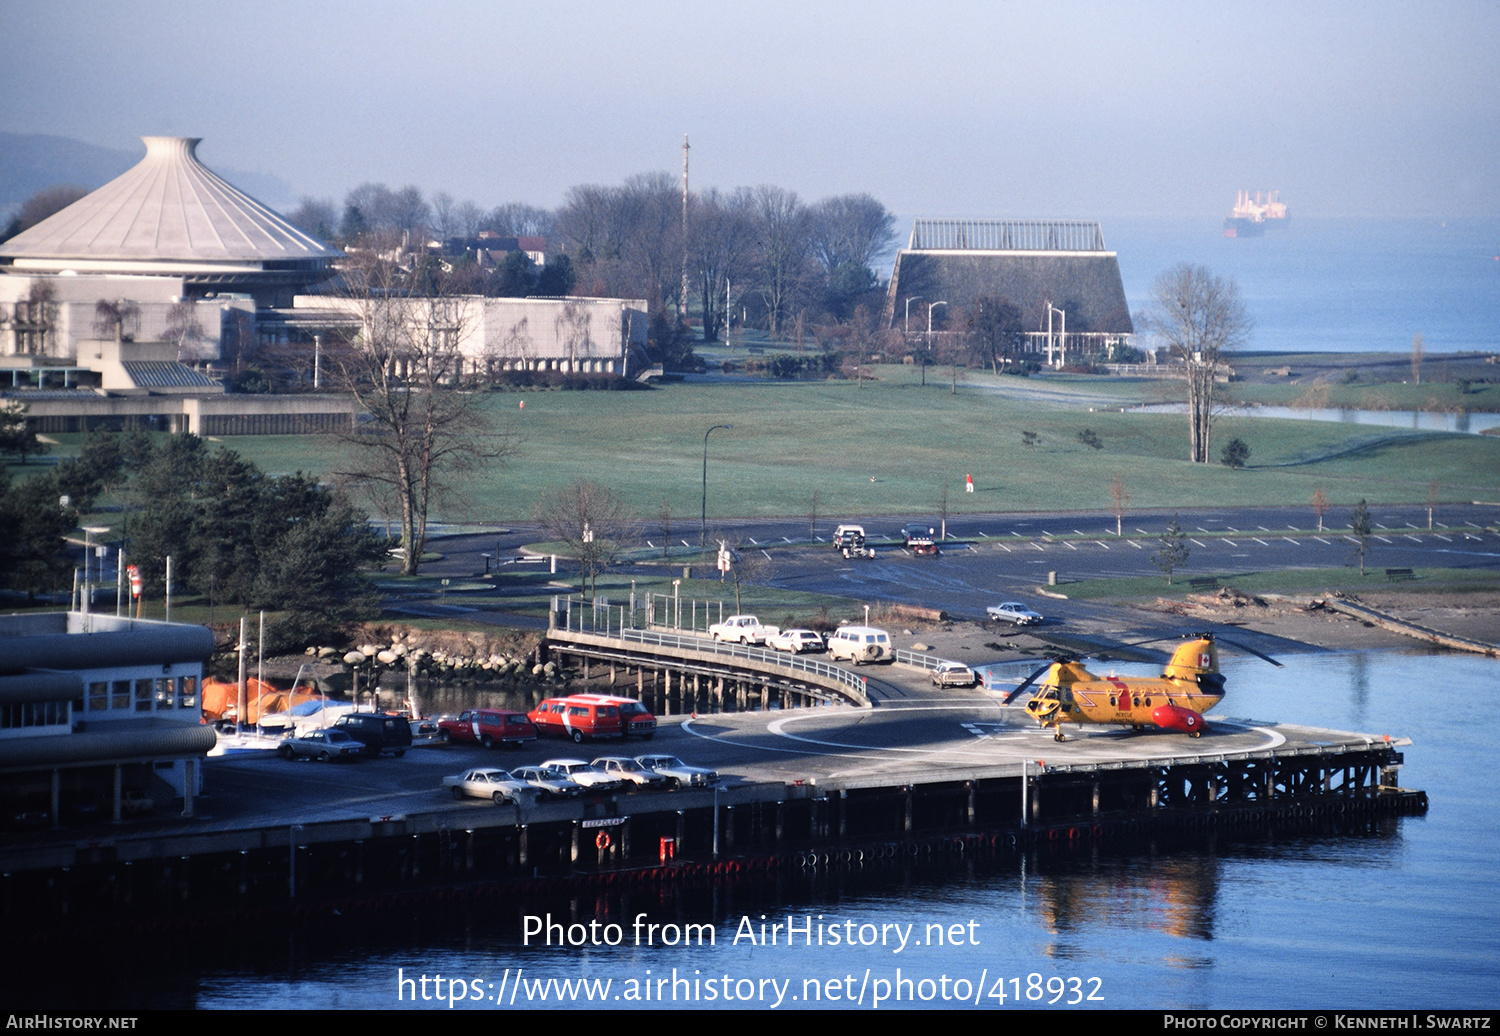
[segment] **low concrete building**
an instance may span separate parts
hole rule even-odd
[[[515,370],[631,375],[638,367],[631,353],[645,354],[648,327],[647,300],[604,298],[494,298],[475,296],[367,300],[333,295],[308,295],[294,299],[298,325],[307,330],[319,326],[367,334],[376,323],[397,322],[412,325],[409,333],[447,336],[446,345],[460,356],[476,375]]]
[[[194,798],[201,788],[201,761],[215,744],[214,729],[201,723],[200,698],[204,664],[215,647],[212,633],[205,627],[76,612],[0,616],[0,813],[14,821],[32,818],[54,826],[65,820],[120,819],[124,812],[163,806],[175,800],[183,814],[192,815]]]

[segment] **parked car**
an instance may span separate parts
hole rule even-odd
[[[498,744],[516,745],[537,739],[538,730],[525,713],[499,709],[469,709],[462,712],[456,717],[446,717],[438,720],[438,738],[445,743],[457,742],[483,745],[487,750]]]
[[[283,740],[278,748],[278,753],[283,759],[292,760],[302,758],[322,761],[351,760],[368,754],[366,746],[346,731],[330,728]]]
[[[940,664],[931,674],[932,683],[939,686],[952,686],[971,687],[978,683],[978,677],[970,667],[958,662],[947,661]]]
[[[809,629],[789,629],[781,631],[767,640],[767,646],[773,649],[792,653],[817,652],[824,650],[825,646],[823,638],[819,633]]]
[[[540,766],[566,777],[590,791],[604,791],[615,790],[623,786],[623,781],[618,777],[611,775],[583,760],[563,758],[544,761]]]
[[[743,644],[763,644],[780,631],[776,626],[763,626],[755,615],[735,615],[710,626],[709,630],[711,638],[716,641],[733,641]]]
[[[510,772],[513,777],[526,783],[539,792],[542,799],[549,799],[577,797],[585,790],[582,785],[555,771],[539,766],[513,768]]]
[[[920,540],[933,541],[936,536],[936,529],[923,523],[913,523],[903,526],[898,532],[898,537],[901,538],[905,547],[912,548],[915,541]]]
[[[671,785],[667,778],[642,765],[633,758],[623,757],[601,757],[593,760],[591,765],[602,770],[611,776],[616,777],[628,784],[646,788],[666,788]]]
[[[907,544],[914,556],[936,556],[941,552],[937,541],[928,537],[918,536],[910,539]]]
[[[656,719],[645,706],[635,699],[597,694],[580,694],[562,698],[546,699],[527,715],[540,735],[569,738],[579,744],[586,738],[637,736],[649,740],[656,731]]]
[[[442,777],[442,787],[449,789],[455,800],[468,797],[489,798],[498,805],[504,803],[519,804],[534,801],[535,791],[530,785],[513,777],[508,771],[496,768],[475,768],[458,775]]]
[[[834,660],[847,660],[854,664],[879,661],[890,662],[895,659],[889,634],[885,630],[862,626],[846,626],[838,629],[828,638],[827,645],[830,658]]]
[[[842,549],[848,547],[863,546],[866,538],[865,530],[861,525],[845,524],[836,528],[833,539],[833,545],[835,549]]]
[[[715,770],[687,765],[677,757],[670,755],[644,755],[636,757],[636,762],[669,779],[672,787],[704,787],[719,782],[719,776]]]
[[[835,531],[832,544],[846,559],[857,557],[871,559],[875,557],[875,550],[866,544],[866,533],[861,525],[839,525]]]
[[[1000,604],[989,606],[986,610],[989,616],[998,621],[1007,621],[1017,625],[1034,625],[1043,621],[1043,616],[1030,609],[1020,602],[1005,602]]]
[[[385,752],[390,752],[399,757],[413,744],[409,718],[391,713],[367,712],[352,712],[339,717],[329,729],[341,730],[361,743],[370,757],[377,757]]]

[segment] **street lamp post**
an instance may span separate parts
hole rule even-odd
[[[1053,341],[1052,318],[1054,314],[1061,318],[1061,328],[1059,346],[1060,350],[1060,357],[1059,366],[1066,366],[1066,312],[1053,306],[1049,300],[1046,304],[1048,312],[1048,365],[1053,366]]]
[[[924,361],[922,375],[922,385],[925,386],[925,369],[927,365],[926,359],[930,359],[932,330],[932,310],[939,305],[946,306],[948,301],[937,301],[929,304],[928,311],[928,321],[926,345],[928,356]]]
[[[712,426],[705,432],[703,452],[702,503],[700,522],[700,548],[705,545],[706,537],[706,482],[708,451],[708,440],[711,432],[722,428],[728,430],[732,429],[732,424],[721,424]]]
[[[909,336],[909,317],[910,305],[912,301],[918,300],[923,298],[923,296],[911,296],[906,299],[905,306],[905,316],[904,333]]]

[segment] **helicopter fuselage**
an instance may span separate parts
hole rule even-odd
[[[1217,652],[1211,640],[1201,638],[1181,645],[1161,677],[1099,677],[1077,661],[1055,662],[1025,708],[1042,726],[1056,729],[1064,722],[1111,724],[1140,728],[1151,726],[1198,736],[1205,727],[1202,717],[1224,698],[1224,680],[1218,671]]]

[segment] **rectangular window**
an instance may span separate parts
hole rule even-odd
[[[134,708],[136,712],[151,712],[154,694],[154,685],[150,678],[135,680],[135,687]]]
[[[178,701],[179,707],[186,709],[198,707],[197,690],[197,677],[187,676],[180,679]]]
[[[155,707],[158,711],[169,710],[174,707],[175,690],[173,678],[168,677],[155,679]]]
[[[101,681],[88,683],[87,712],[105,712],[109,706],[109,687],[108,682]]]
[[[112,691],[110,705],[110,709],[115,710],[129,709],[131,697],[131,682],[127,680],[117,680],[112,682]]]

